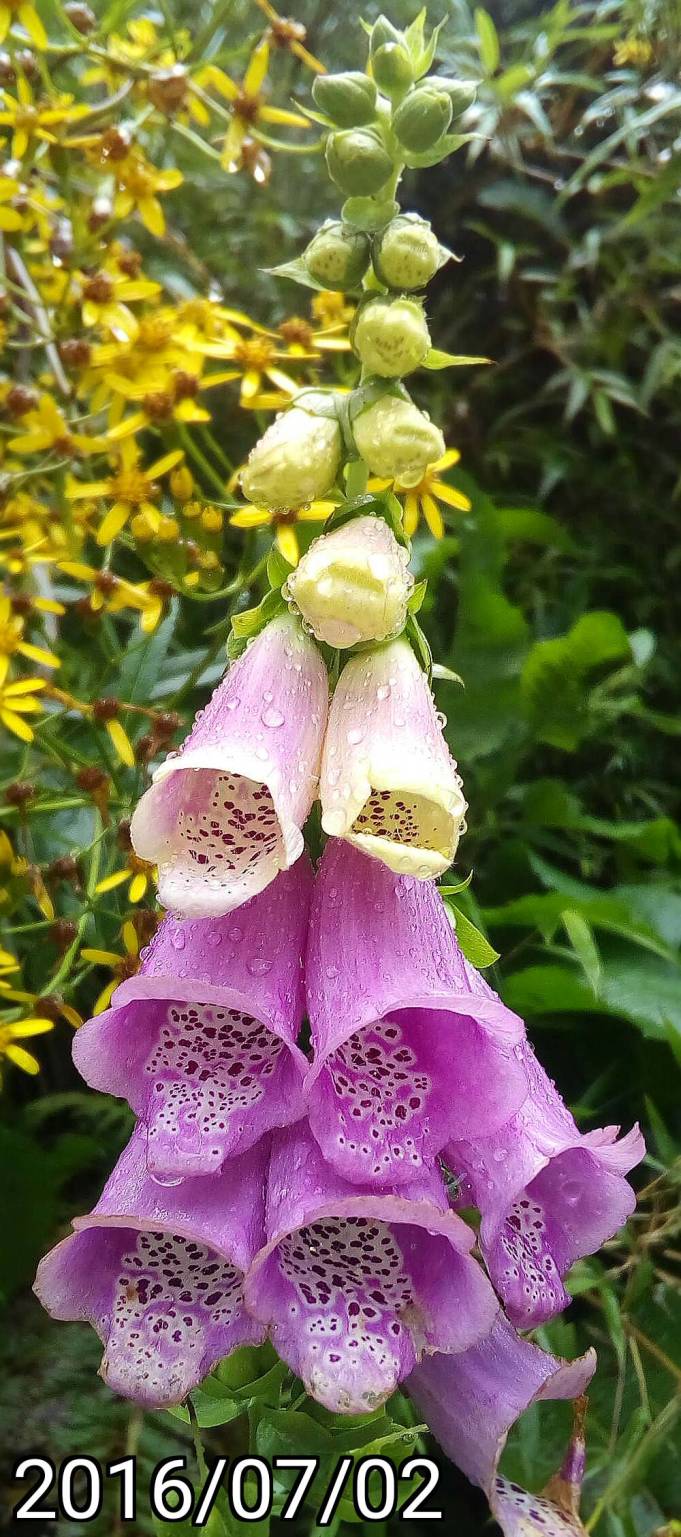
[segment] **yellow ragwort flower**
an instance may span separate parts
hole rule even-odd
[[[320,499],[312,502],[307,506],[283,512],[277,512],[250,504],[237,510],[230,518],[230,523],[234,526],[243,529],[249,529],[268,526],[273,529],[275,543],[286,560],[293,566],[297,565],[299,558],[299,547],[295,524],[302,522],[323,522],[336,508],[335,502]]]
[[[101,448],[101,440],[72,430],[71,425],[51,396],[46,394],[42,396],[36,409],[27,412],[23,419],[23,431],[8,442],[10,450],[20,455],[29,455],[51,451],[63,457],[92,454]]]
[[[293,19],[280,16],[268,0],[255,0],[267,18],[270,24],[266,33],[274,47],[292,54],[315,73],[325,73],[325,67],[304,45],[307,33],[303,24]]]
[[[123,160],[114,165],[117,187],[114,202],[114,214],[119,219],[126,219],[136,212],[147,230],[158,239],[164,235],[166,226],[165,217],[158,195],[176,188],[183,182],[183,175],[177,168],[159,169],[153,166],[139,150],[134,150]]]
[[[81,951],[81,958],[94,965],[107,967],[113,972],[113,976],[100,993],[93,1008],[93,1014],[98,1014],[108,1007],[112,994],[120,982],[135,974],[137,970],[139,958],[139,940],[133,923],[129,920],[122,925],[123,954],[87,947]]]
[[[136,272],[127,272],[121,268],[115,255],[108,259],[96,273],[82,274],[80,281],[83,323],[88,329],[96,326],[133,341],[139,333],[139,323],[129,305],[140,300],[152,298],[160,292],[160,284],[141,276]]]
[[[208,65],[203,73],[207,83],[229,102],[231,109],[231,122],[226,135],[221,156],[223,168],[230,172],[242,169],[244,142],[257,135],[259,124],[277,125],[308,129],[310,125],[306,118],[289,110],[268,105],[262,91],[269,64],[269,43],[264,37],[253,50],[242,81],[238,84],[216,66]]]
[[[470,499],[441,479],[442,473],[460,460],[460,453],[454,449],[449,449],[439,459],[428,466],[420,482],[416,486],[404,487],[397,481],[389,479],[373,478],[368,481],[368,488],[371,492],[389,489],[396,495],[404,498],[404,529],[408,537],[413,537],[422,516],[435,539],[443,538],[444,524],[439,502],[462,512],[470,511],[471,505]]]
[[[47,687],[45,679],[22,679],[17,681],[6,683],[0,686],[0,722],[5,728],[24,742],[32,742],[35,733],[24,719],[24,715],[40,713],[43,705],[33,696]]]
[[[58,142],[58,137],[52,130],[59,125],[75,121],[91,110],[87,104],[74,104],[72,96],[65,94],[52,96],[50,106],[35,101],[31,87],[24,74],[17,77],[16,98],[3,88],[1,95],[0,125],[10,128],[12,132],[11,155],[13,160],[22,160],[33,141],[37,140],[53,144]],[[0,35],[2,32],[2,10],[0,4]]]
[[[8,674],[12,656],[20,655],[49,668],[58,668],[61,660],[50,651],[24,640],[25,619],[14,612],[10,598],[2,594],[0,598],[0,685],[4,683]]]
[[[157,479],[166,473],[183,459],[183,451],[179,449],[170,451],[146,469],[142,467],[140,450],[134,439],[128,437],[120,444],[115,472],[105,479],[93,482],[72,481],[67,487],[66,495],[72,501],[103,497],[112,502],[95,536],[100,545],[109,544],[121,531],[135,512],[145,513],[152,524],[161,516],[155,503],[159,490]]]
[[[93,613],[104,611],[115,615],[128,608],[141,615],[141,629],[146,633],[152,632],[157,626],[164,612],[164,600],[162,595],[155,592],[153,582],[133,583],[106,569],[99,570],[82,562],[66,560],[57,562],[59,569],[76,580],[85,583],[90,589],[88,601]]]

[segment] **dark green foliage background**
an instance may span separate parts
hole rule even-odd
[[[526,1018],[534,1041],[583,1128],[642,1119],[650,1152],[637,1177],[644,1198],[627,1234],[573,1272],[574,1306],[540,1339],[570,1354],[595,1342],[601,1356],[589,1414],[590,1454],[584,1505],[599,1537],[647,1537],[681,1514],[681,1235],[679,1217],[679,1064],[681,1060],[681,834],[674,815],[679,735],[678,667],[680,347],[681,18],[674,0],[545,5],[514,0],[492,7],[500,41],[481,50],[471,10],[451,0],[431,12],[449,16],[438,53],[443,70],[482,77],[475,151],[405,181],[403,202],[431,218],[441,239],[464,259],[440,273],[429,306],[436,345],[492,357],[495,367],[451,372],[415,389],[463,454],[455,481],[474,501],[470,516],[452,516],[445,541],[416,540],[415,567],[430,580],[422,618],[437,661],[457,670],[466,686],[437,685],[472,810],[459,870],[475,874],[461,905],[502,954],[489,979]],[[36,1258],[69,1215],[90,1201],[126,1132],[124,1112],[80,1090],[67,1065],[65,1035],[47,1041],[41,1096],[12,1075],[4,1102],[0,1146],[5,1320],[1,1338],[0,1439],[9,1464],[19,1453],[91,1451],[109,1459],[137,1447],[143,1466],[190,1446],[187,1428],[163,1415],[140,1419],[97,1382],[97,1343],[85,1330],[49,1325],[27,1292]],[[276,159],[269,191],[214,174],[181,146],[186,185],[172,203],[180,254],[168,282],[202,286],[214,274],[229,297],[267,321],[302,306],[301,293],[253,271],[297,253],[321,216],[337,207],[318,156]],[[126,665],[160,698],[209,651],[204,630],[223,616],[208,605],[164,626]],[[567,1413],[532,1410],[512,1439],[505,1468],[539,1489],[559,1460]],[[334,67],[355,67],[363,46],[360,24],[344,5],[297,0],[312,49]],[[477,1534],[486,1522],[484,1501],[448,1467],[442,1484],[447,1530]],[[250,1421],[259,1447],[285,1449],[289,1432],[269,1385],[251,1397]],[[238,69],[261,18],[241,3],[222,7]],[[630,32],[650,41],[654,54],[643,70],[613,64],[613,47]],[[221,1430],[206,1432],[210,1449],[244,1449],[245,1418],[236,1416]],[[196,29],[221,7],[173,2],[164,10]],[[310,79],[284,56],[277,77],[306,101]],[[78,828],[58,826],[50,857],[78,839]],[[408,22],[417,10],[413,0],[394,0],[391,19]],[[193,709],[204,696],[209,674],[184,706]],[[226,539],[234,567],[240,550],[233,530]]]

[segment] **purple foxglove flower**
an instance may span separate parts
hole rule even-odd
[[[417,1177],[453,1135],[468,1137],[500,1128],[520,1106],[527,1092],[526,1074],[517,1056],[524,1033],[522,1021],[503,1004],[461,954],[442,899],[434,885],[396,874],[340,840],[329,840],[315,881],[306,960],[306,992],[315,1056],[306,1084],[310,1126],[326,1158],[343,1177],[367,1184],[400,1185]]]
[[[264,1143],[232,1163],[214,1180],[192,1179],[163,1188],[146,1174],[143,1138],[137,1129],[117,1164],[93,1213],[74,1220],[74,1232],[48,1253],[39,1266],[34,1288],[43,1306],[56,1319],[89,1321],[105,1346],[99,1373],[113,1390],[150,1407],[180,1403],[221,1358],[240,1345],[261,1343],[264,1331],[243,1308],[243,1277],[263,1238],[263,1195],[267,1148]]]
[[[453,1142],[443,1154],[454,1175],[465,1177],[460,1200],[477,1205],[481,1212],[480,1242],[488,1271],[513,1323],[527,1329],[546,1321],[570,1302],[561,1280],[575,1260],[593,1253],[622,1226],[635,1207],[635,1194],[623,1176],[643,1158],[645,1147],[638,1125],[617,1142],[618,1127],[612,1126],[582,1134],[527,1043],[522,1052],[529,1084],[528,1098],[506,1126],[492,1135]]]
[[[381,647],[352,658],[343,669],[331,705],[323,753],[320,790],[323,828],[327,833],[347,840],[396,871],[425,879],[439,876],[452,862],[464,824],[466,805],[455,763],[446,744],[427,680],[408,641],[401,637]]]
[[[397,1193],[360,1190],[340,1178],[325,1162],[304,1121],[274,1135],[266,1204],[266,1245],[253,1263],[246,1282],[247,1308],[268,1328],[278,1353],[303,1381],[308,1392],[331,1411],[361,1414],[383,1403],[426,1351],[462,1351],[490,1329],[499,1305],[481,1267],[470,1256],[474,1234],[449,1210],[441,1176],[433,1169],[412,1188],[410,1200]]]
[[[486,1491],[493,1514],[508,1537],[527,1537],[533,1528],[521,1518],[539,1514],[538,1529],[547,1537],[569,1537],[573,1529],[554,1503],[530,1495],[498,1475],[498,1465],[509,1431],[521,1413],[538,1400],[576,1398],[584,1392],[595,1370],[596,1358],[593,1349],[571,1363],[543,1352],[538,1346],[519,1337],[501,1314],[489,1334],[467,1351],[457,1355],[435,1355],[421,1362],[403,1385],[445,1452],[468,1477]]]
[[[78,1070],[91,1087],[126,1098],[140,1119],[147,1137],[146,1158],[149,1172],[160,1177],[215,1174],[226,1159],[247,1150],[273,1127],[288,1124],[303,1114],[302,1081],[308,1062],[295,1043],[305,1009],[302,970],[312,877],[310,862],[304,855],[291,870],[280,873],[267,889],[230,916],[197,920],[165,919],[144,954],[139,972],[116,989],[111,1008],[85,1024],[75,1037],[73,1051]]]
[[[219,916],[234,909],[265,888],[278,872],[291,866],[303,851],[302,827],[316,794],[329,691],[326,672],[319,650],[293,617],[288,614],[273,620],[229,669],[204,710],[200,711],[180,752],[171,754],[156,771],[132,818],[131,837],[138,855],[159,865],[159,897],[174,912],[192,917]]]

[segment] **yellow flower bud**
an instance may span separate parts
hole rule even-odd
[[[420,481],[428,465],[442,456],[445,451],[445,443],[441,431],[412,402],[386,394],[369,406],[355,419],[353,426],[355,441],[359,452],[372,473],[378,476],[398,480],[403,487],[415,486]]]
[[[341,437],[339,425],[334,417],[316,415],[302,406],[294,406],[278,416],[252,450],[241,478],[243,494],[253,503],[275,510],[295,509],[325,495],[334,484],[340,463]]]
[[[169,483],[171,492],[175,499],[183,503],[189,501],[194,491],[194,480],[190,469],[185,465],[178,465],[170,474]]]
[[[366,369],[371,373],[383,377],[401,377],[413,371],[422,363],[430,347],[430,336],[423,310],[419,304],[407,299],[396,299],[387,303],[380,298],[372,300],[360,311],[352,338],[354,347]]]
[[[201,517],[201,526],[207,532],[212,533],[216,533],[220,531],[222,527],[222,513],[218,508],[208,507],[203,510]]]
[[[385,521],[380,517],[362,516],[315,540],[287,581],[286,590],[317,639],[331,646],[343,649],[362,643],[383,641],[401,631],[406,621],[408,599],[414,582],[407,569],[408,553],[398,542]]]
[[[147,512],[137,514],[132,518],[130,526],[132,534],[136,541],[141,543],[149,542],[157,536],[158,530],[158,517],[153,517]]]
[[[412,290],[425,287],[437,271],[443,259],[443,254],[436,236],[428,223],[415,214],[398,215],[390,222],[375,242],[373,252],[374,267],[379,280],[394,289]]]
[[[158,527],[157,534],[158,539],[162,542],[169,543],[176,543],[180,536],[180,526],[177,520],[173,517],[161,516]]]

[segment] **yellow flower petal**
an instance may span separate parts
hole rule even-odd
[[[230,516],[229,522],[233,526],[246,529],[270,524],[272,514],[268,510],[254,506],[250,506],[239,510]]]
[[[278,524],[275,535],[275,541],[282,555],[293,566],[297,566],[299,557],[299,549],[297,537],[294,526],[290,524]]]
[[[29,643],[23,642],[17,648],[20,653],[26,657],[40,664],[50,668],[56,668],[61,665],[60,659],[50,652],[44,649]]]
[[[134,767],[135,763],[134,749],[126,732],[120,721],[116,720],[106,721],[106,728],[115,750],[120,760],[125,766]]]
[[[260,90],[267,73],[269,58],[269,46],[265,38],[255,48],[249,61],[243,80],[243,91],[250,96],[256,96]]]
[[[148,876],[141,872],[136,874],[130,884],[128,895],[129,901],[134,904],[143,899],[147,889],[148,883]]]
[[[118,954],[91,947],[85,947],[81,952],[82,958],[88,962],[98,965],[113,966],[117,966],[122,958]]]
[[[8,1044],[5,1048],[5,1054],[8,1060],[27,1073],[33,1076],[37,1075],[40,1070],[40,1065],[37,1059],[30,1053],[21,1047]]]
[[[436,539],[441,539],[444,534],[444,525],[441,513],[437,503],[433,497],[428,493],[424,492],[421,497],[421,504],[425,520],[431,532]]]
[[[108,544],[115,538],[125,525],[130,513],[130,506],[125,503],[115,503],[106,514],[96,536],[97,543],[102,546]]]
[[[92,1014],[97,1015],[104,1011],[109,1005],[112,995],[118,983],[115,977],[111,982],[106,985],[99,995],[95,1003]]]
[[[103,894],[114,889],[125,882],[129,878],[130,870],[124,869],[115,872],[98,882],[95,888],[95,894]]]
[[[42,51],[48,47],[48,37],[42,22],[32,4],[26,3],[20,5],[18,9],[18,17],[21,24],[28,33],[35,47]]]
[[[13,1039],[27,1038],[49,1032],[54,1029],[54,1020],[41,1017],[32,1017],[11,1025]]]
[[[433,483],[433,490],[438,499],[446,504],[464,512],[470,510],[472,505],[470,499],[462,493],[443,482],[437,481]]]
[[[6,709],[2,708],[0,711],[0,721],[6,728],[9,731],[25,742],[31,742],[34,737],[34,733],[27,723],[22,720],[21,717]]]

